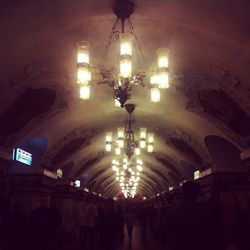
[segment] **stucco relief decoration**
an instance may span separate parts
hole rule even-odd
[[[6,138],[2,142],[7,146],[11,146],[22,138],[24,138],[27,133],[38,126],[43,122],[68,109],[70,101],[73,97],[72,85],[68,83],[67,79],[59,79],[55,73],[51,73],[47,67],[47,66],[37,61],[32,61],[29,65],[25,66],[19,71],[10,75],[9,78],[9,84],[7,87],[6,91],[12,95],[7,95],[0,100],[0,114],[2,114],[12,105],[16,102],[24,92],[28,90],[33,91],[45,90],[53,92],[56,95],[53,101],[46,111],[44,111],[31,118],[27,124],[26,124],[16,132],[12,134]],[[23,114],[19,112],[19,118]],[[35,107],[30,106],[31,109]]]
[[[72,173],[72,177],[77,177],[83,173],[83,172],[88,171],[91,175],[91,172],[90,168],[97,164],[101,161],[105,154],[105,152],[103,151],[98,151],[100,152],[95,152],[90,154],[86,156],[81,160],[77,162],[74,169],[74,173]]]
[[[182,91],[190,98],[186,108],[191,111],[198,114],[206,119],[211,123],[212,123],[219,129],[223,131],[228,138],[235,142],[241,147],[247,147],[250,143],[250,89],[243,85],[238,78],[228,71],[225,67],[218,63],[213,63],[210,68],[211,73],[209,76],[193,77],[186,75],[182,77],[183,83],[178,89]]]
[[[202,145],[192,138],[192,136],[188,134],[184,131],[180,129],[176,129],[170,132],[167,132],[163,129],[158,129],[158,133],[160,133],[163,137],[164,135],[165,143],[166,143],[177,149],[182,155],[198,169],[202,169],[211,167],[213,162],[209,154],[205,148]],[[177,139],[182,142],[182,144],[186,147],[181,147],[177,144],[175,143],[176,139]]]
[[[156,160],[157,161],[163,165],[170,170],[169,173],[169,174],[171,177],[170,173],[177,177],[178,178],[183,178],[185,174],[176,161],[164,153],[162,152],[154,152],[153,154]]]
[[[91,143],[92,138],[103,131],[103,129],[97,128],[88,131],[87,132],[85,128],[81,127],[75,129],[66,135],[62,138],[54,145],[49,149],[45,156],[43,160],[42,165],[47,167],[48,168],[55,168],[57,164],[61,164],[61,161],[68,161],[71,156],[77,151],[80,150],[85,147],[89,146]],[[66,152],[67,156],[62,159],[57,159],[56,164],[52,164],[53,159],[59,154],[61,150],[66,150]],[[65,152],[64,155],[65,156]]]
[[[168,172],[165,167],[163,169],[163,167],[159,170],[157,167],[152,164],[148,162],[145,162],[146,165],[148,170],[152,171],[153,173],[159,177],[160,177],[160,178],[164,184],[165,185],[169,183],[169,176]]]

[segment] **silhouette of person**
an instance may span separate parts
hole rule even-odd
[[[61,219],[57,211],[49,207],[49,198],[47,194],[43,194],[39,196],[39,207],[38,207],[31,211],[29,219],[29,227],[31,235],[31,249],[44,250],[51,250],[56,248],[57,239],[59,230],[61,223]]]
[[[12,207],[12,210],[7,213],[6,216],[3,221],[4,233],[3,231],[4,239],[4,245],[3,250],[7,250],[18,249],[22,250],[26,249],[25,243],[26,231],[26,217],[23,211],[22,212],[22,207],[20,203],[19,202],[15,202]]]
[[[123,245],[124,239],[124,229],[123,231],[124,223],[124,214],[121,206],[117,206],[116,211],[117,209],[118,221],[118,243],[119,245]]]
[[[115,250],[117,245],[118,236],[119,228],[119,221],[118,216],[114,209],[114,202],[111,198],[105,202],[104,209],[103,213],[98,216],[100,216],[98,220],[100,224],[100,249],[103,250]]]
[[[127,213],[125,215],[125,219],[127,227],[128,236],[129,240],[129,245],[133,244],[132,243],[132,241],[133,229],[136,224],[136,221],[135,214],[132,209],[133,208],[128,208]]]
[[[216,249],[221,250],[217,243],[216,232],[216,226],[214,222],[212,214],[209,212],[209,208],[202,203],[197,201],[200,189],[199,184],[192,182],[187,182],[183,184],[182,190],[183,200],[180,205],[170,210],[166,219],[165,224],[165,232],[166,240],[170,249],[177,250],[189,249],[196,250],[207,250]]]

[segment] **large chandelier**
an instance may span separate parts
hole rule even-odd
[[[153,152],[154,146],[154,133],[147,133],[147,128],[141,127],[138,134],[135,124],[135,120],[133,116],[133,112],[135,108],[135,104],[124,104],[127,111],[127,114],[124,120],[124,126],[117,129],[117,135],[114,137],[112,132],[106,132],[106,143],[105,148],[108,153],[114,150],[117,156],[125,154],[129,160],[134,155],[138,156],[141,154],[141,150],[146,150],[150,153]]]
[[[90,86],[94,84],[108,84],[113,90],[113,96],[115,100],[115,104],[123,107],[126,102],[131,98],[131,92],[134,85],[147,86],[150,88],[151,94],[151,102],[160,102],[160,89],[165,89],[169,87],[169,59],[168,55],[169,53],[167,48],[161,48],[157,49],[158,62],[155,68],[147,72],[140,70],[135,70],[132,65],[133,57],[133,47],[138,53],[138,49],[142,53],[141,47],[137,38],[134,27],[131,21],[130,17],[134,11],[134,3],[129,0],[116,0],[113,6],[114,13],[117,17],[112,29],[104,54],[101,68],[96,68],[90,64],[89,46],[89,42],[85,41],[78,42],[77,67],[77,81],[80,87],[80,99],[90,99]],[[115,71],[103,69],[104,64],[111,44],[117,34],[119,34],[120,40],[120,49],[119,68]],[[101,80],[93,80],[93,74],[97,74],[101,76]],[[118,23],[121,23],[121,31],[117,31]],[[129,28],[124,27],[127,23]],[[144,81],[147,76],[148,81]]]

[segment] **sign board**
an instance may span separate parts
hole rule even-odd
[[[62,169],[58,168],[60,169],[57,169],[56,174],[59,178],[62,178],[63,174],[63,173]]]
[[[80,186],[80,180],[77,180],[73,183],[75,183],[75,187],[79,188]]]
[[[23,150],[19,148],[15,148],[13,151],[13,159],[19,162],[23,163],[27,165],[32,165],[32,154]]]
[[[194,180],[201,178],[200,177],[200,171],[198,170],[194,172]]]

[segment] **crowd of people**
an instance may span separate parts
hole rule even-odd
[[[235,198],[221,187],[217,187],[208,200],[199,201],[199,184],[192,182],[188,182],[183,185],[181,201],[177,204],[158,207],[151,206],[147,203],[115,202],[111,199],[99,204],[91,202],[82,202],[80,207],[79,220],[71,234],[65,233],[62,226],[61,217],[57,210],[49,207],[48,195],[40,195],[38,207],[32,210],[27,217],[22,210],[22,206],[15,198],[14,193],[10,193],[8,200],[0,196],[0,250],[10,250],[14,249],[27,250],[35,249],[40,250],[72,250],[114,250],[125,249],[124,245],[132,248],[133,244],[134,229],[136,226],[139,233],[142,249],[149,249],[148,241],[157,241],[157,248],[151,249],[168,250],[198,249],[207,250],[250,250],[249,238],[250,234],[249,221],[249,214],[240,213]],[[129,244],[123,243],[126,235]]]

